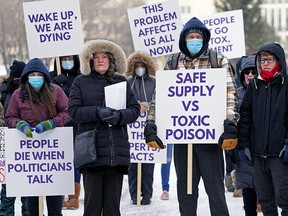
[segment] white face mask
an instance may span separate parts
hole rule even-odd
[[[136,75],[140,77],[143,77],[141,76],[145,75],[146,71],[146,68],[144,67],[137,67],[135,70]]]

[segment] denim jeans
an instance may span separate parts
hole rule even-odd
[[[173,145],[174,144],[167,144],[167,163],[161,165],[161,170],[162,184],[162,188],[163,192],[165,190],[169,191],[169,184],[170,172],[170,168],[172,159]]]

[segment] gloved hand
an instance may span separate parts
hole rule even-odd
[[[26,121],[22,120],[21,120],[16,124],[16,128],[26,135],[26,137],[28,137],[33,138],[33,133],[32,135],[33,129]]]
[[[147,123],[144,129],[144,133],[145,139],[147,145],[152,148],[165,149],[166,147],[163,143],[159,138],[157,135],[157,126],[153,123]]]
[[[103,119],[104,118],[110,116],[113,114],[113,109],[112,109],[108,107],[98,107],[96,111],[98,116],[102,121]]]
[[[40,134],[44,132],[55,128],[55,124],[50,120],[46,120],[44,121],[43,121],[37,125],[36,124],[35,131],[36,133]]]
[[[57,84],[60,85],[66,82],[67,78],[68,77],[63,74],[61,74],[53,78],[52,82]]]
[[[283,159],[284,163],[288,163],[288,138],[285,139],[285,144],[282,150],[280,151],[279,156],[279,157]]]
[[[241,148],[237,149],[237,153],[239,156],[239,160],[244,161],[249,165],[252,166],[252,157],[250,151],[248,147],[243,147],[245,148]]]
[[[220,137],[218,141],[218,146],[225,150],[231,150],[236,148],[238,141],[237,136],[238,130],[236,125],[230,120],[226,120],[228,119],[224,120],[224,131]]]
[[[119,122],[121,117],[121,113],[117,110],[113,110],[115,111],[112,111],[112,115],[105,117],[102,118],[102,121],[104,121],[111,125],[115,125]]]

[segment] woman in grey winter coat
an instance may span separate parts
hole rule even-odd
[[[155,78],[156,70],[156,66],[152,57],[146,53],[137,51],[131,54],[128,58],[128,68],[126,74],[132,90],[135,96],[141,107],[141,112],[145,112],[149,107],[149,103],[152,99],[152,96],[155,88],[156,82]],[[152,196],[153,190],[153,182],[154,168],[154,164],[148,163],[142,163],[142,172],[141,197],[142,195],[141,205],[146,205],[150,204]],[[128,176],[129,178],[129,188],[132,204],[137,204],[137,163],[132,163],[129,168]]]
[[[130,146],[128,141],[127,124],[134,122],[138,117],[140,113],[140,107],[133,93],[129,84],[127,84],[126,93],[122,98],[126,97],[126,109],[116,110],[106,106],[105,99],[104,87],[118,83],[127,81],[125,77],[119,74],[126,72],[126,62],[125,55],[121,47],[113,42],[99,39],[86,42],[80,55],[80,70],[82,74],[76,77],[72,86],[69,97],[68,110],[74,121],[79,124],[78,130],[78,134],[97,128],[96,141],[97,161],[79,168],[83,174],[83,178],[85,194],[84,199],[84,216],[96,216],[107,215],[120,216],[120,203],[123,178],[123,174],[127,174],[130,163]]]

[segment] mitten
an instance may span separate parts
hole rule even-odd
[[[104,121],[111,125],[115,125],[119,122],[121,117],[121,113],[117,110],[114,110],[112,113],[112,115],[102,118],[102,121]]]
[[[147,124],[144,129],[144,132],[145,140],[148,146],[152,148],[165,149],[166,147],[163,143],[159,138],[157,135],[157,126],[153,123],[147,123]]]
[[[35,131],[36,133],[40,134],[44,132],[55,128],[55,124],[50,120],[46,120],[44,121],[43,121],[37,125],[36,124]]]
[[[96,111],[98,117],[102,120],[103,120],[103,118],[110,116],[113,114],[113,109],[112,109],[108,107],[98,107]]]
[[[26,121],[22,120],[21,120],[16,124],[16,128],[26,135],[26,137],[28,137],[33,138],[33,137],[32,133],[33,129]]]
[[[236,125],[230,120],[226,120],[228,119],[224,120],[224,131],[220,137],[218,141],[218,146],[225,150],[231,150],[236,148],[238,141],[237,136],[238,130]]]
[[[282,150],[280,151],[279,156],[279,157],[283,159],[284,163],[288,163],[288,138],[285,139],[285,144]]]

